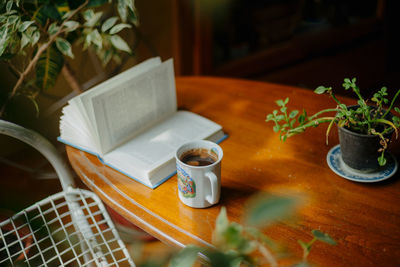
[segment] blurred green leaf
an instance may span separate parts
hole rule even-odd
[[[9,16],[7,19],[7,24],[12,25],[14,25],[19,19],[20,18],[16,15],[11,15],[13,16]]]
[[[242,263],[243,259],[241,257],[237,257],[237,258],[232,259],[229,266],[232,267],[240,267]]]
[[[95,30],[93,30],[90,34],[90,39],[100,50],[102,47],[102,38],[100,34],[96,28]]]
[[[227,212],[225,207],[221,207],[221,209],[218,216],[216,220],[216,223],[215,230],[218,235],[222,235],[223,232],[225,232],[229,225],[229,221],[227,216]]]
[[[198,257],[198,254],[204,251],[204,249],[199,247],[188,245],[190,246],[187,246],[178,253],[171,259],[170,263],[170,267],[189,267],[193,265],[196,261]]]
[[[298,121],[301,126],[305,121],[306,117],[306,114],[304,112],[306,111],[303,110],[303,114],[302,114],[298,117]]]
[[[128,24],[122,23],[120,24],[118,24],[111,28],[110,33],[111,34],[115,34],[119,32],[125,28],[131,28],[132,26]]]
[[[351,84],[347,83],[343,83],[342,86],[346,89],[344,90],[349,90],[347,89],[351,88]]]
[[[0,28],[0,55],[1,57],[7,47],[8,43],[8,29],[5,25]]]
[[[293,110],[289,115],[290,118],[295,118],[299,112],[298,110]]]
[[[380,166],[382,166],[386,165],[387,161],[384,155],[384,153],[382,153],[378,158],[378,162]]]
[[[245,218],[245,222],[250,225],[257,226],[265,226],[269,224],[290,214],[293,210],[296,204],[296,199],[291,197],[275,196],[260,196],[255,199],[253,203],[249,206],[247,214]]]
[[[238,249],[248,245],[243,243],[246,241],[242,239],[242,232],[243,228],[240,224],[234,223],[230,223],[223,233],[222,233],[225,243],[229,248],[233,248]]]
[[[306,262],[302,262],[300,263],[299,263],[293,266],[294,267],[310,267],[310,265]]]
[[[67,19],[69,16],[70,18],[70,16],[73,12],[74,11],[69,11],[65,13],[62,17],[63,20]]]
[[[31,45],[33,46],[34,45],[39,41],[40,37],[40,32],[39,30],[35,30],[32,35]]]
[[[20,25],[18,29],[19,32],[24,32],[28,27],[34,23],[34,21],[25,21],[21,24]]]
[[[64,58],[62,54],[58,50],[58,49],[53,46],[51,46],[41,55],[36,65],[36,85],[40,88],[44,90],[49,89],[47,88],[53,87],[60,72],[63,66],[64,62]]]
[[[73,20],[69,21],[68,21],[64,23],[65,28],[66,26],[66,31],[69,32],[76,30],[80,25],[79,22],[75,21],[71,21]]]
[[[108,30],[112,27],[114,26],[118,19],[118,17],[114,17],[116,16],[112,17],[106,20],[102,25],[101,30],[102,32],[106,32]]]
[[[227,267],[236,266],[230,264],[237,264],[237,256],[231,254],[227,254],[217,251],[212,251],[206,254],[207,258],[208,257],[210,264],[211,267]]]
[[[139,267],[165,267],[166,265],[165,263],[157,261],[156,259],[148,259],[150,260],[146,260],[146,262],[141,263],[138,265],[135,266]]]
[[[104,12],[98,12],[94,13],[91,9],[92,12],[90,12],[85,16],[86,22],[85,21],[84,26],[89,27],[94,27],[99,21],[103,13]]]
[[[12,0],[9,0],[6,5],[6,11],[9,12],[10,12],[12,8],[13,2]]]
[[[290,121],[290,128],[294,128],[294,124],[296,123],[296,119],[294,119]]]
[[[331,87],[319,86],[314,90],[314,93],[318,94],[322,94],[326,92],[331,90],[332,89]]]
[[[100,50],[98,53],[99,57],[102,61],[102,65],[105,66],[106,66],[111,59],[113,55],[113,51],[112,49],[109,49],[105,50]]]
[[[124,51],[130,53],[131,53],[131,50],[127,44],[121,37],[117,35],[114,35],[110,37],[110,40],[113,46],[119,50]]]
[[[122,22],[126,22],[127,18],[127,6],[125,2],[125,0],[118,0],[117,5],[117,9],[120,17],[122,21]]]
[[[139,26],[139,20],[136,10],[134,10],[128,9],[128,18],[129,22],[130,22],[136,26]]]
[[[32,103],[35,109],[36,118],[37,117],[39,117],[39,106],[34,96],[30,95],[26,95],[26,96]]]
[[[279,131],[281,128],[281,126],[277,124],[273,127],[273,131],[275,132],[279,132]]]
[[[331,245],[336,245],[336,241],[332,239],[329,235],[318,230],[312,230],[312,233],[315,238],[320,241],[327,243]]]
[[[288,104],[289,100],[288,96],[284,101],[285,104]]]
[[[130,9],[134,9],[134,1],[136,0],[124,0],[125,3],[129,10]]]
[[[87,21],[91,20],[94,16],[95,13],[94,12],[92,9],[88,9],[84,11],[83,14],[84,19]]]
[[[22,33],[21,41],[20,50],[21,50],[27,45],[31,42],[31,38],[25,33]]]
[[[48,28],[48,33],[51,35],[53,35],[57,33],[60,28],[57,24],[57,22],[55,22],[51,24]]]
[[[285,116],[283,115],[279,115],[277,116],[276,117],[276,121],[281,121],[285,119]]]
[[[268,114],[266,117],[266,121],[270,121],[274,119],[274,118],[272,114]]]
[[[275,101],[277,105],[281,107],[285,105],[283,100],[280,99]]]
[[[343,110],[347,111],[347,106],[344,104],[340,104],[339,107]]]
[[[72,52],[72,48],[70,43],[66,40],[60,37],[57,37],[56,40],[56,45],[60,52],[64,53],[63,54],[72,58],[74,58],[74,56]]]

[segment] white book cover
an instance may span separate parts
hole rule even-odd
[[[174,155],[177,148],[184,143],[196,139],[206,139],[216,142],[220,142],[226,138],[221,126],[197,114],[186,111],[177,111],[176,92],[172,58],[162,63],[160,58],[156,57],[139,64],[71,99],[63,109],[63,114],[60,119],[60,136],[58,140],[66,144],[98,156],[103,163],[140,182],[153,189],[175,174],[175,162]]]

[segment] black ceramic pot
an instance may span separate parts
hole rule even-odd
[[[382,147],[380,144],[380,139],[378,136],[372,135],[361,134],[354,132],[342,127],[338,127],[339,139],[342,159],[345,164],[351,168],[361,172],[371,172],[376,171],[380,167],[378,162],[378,158],[381,153],[377,151]],[[392,131],[385,135],[385,138],[391,139]],[[390,113],[388,117],[391,117]]]

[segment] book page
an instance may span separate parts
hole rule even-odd
[[[91,98],[90,98],[94,119],[94,124],[95,130],[99,135],[101,154],[106,153],[157,123],[176,112],[176,93],[172,59],[171,59],[131,79],[125,80],[119,80],[119,82],[113,85],[113,89],[105,91]]]
[[[137,173],[139,169],[144,171],[149,175],[149,179],[161,179],[166,177],[152,177],[150,172],[156,172],[159,167],[166,165],[169,161],[174,160],[174,155],[177,148],[184,143],[196,139],[206,139],[210,136],[221,130],[221,126],[205,118],[193,113],[185,111],[178,111],[167,119],[156,125],[147,131],[137,136],[128,142],[110,152],[104,158],[104,160],[117,168],[125,170],[128,173]],[[174,171],[175,163],[171,169],[164,172],[169,174]]]
[[[83,115],[88,126],[93,133],[93,137],[95,141],[96,146],[101,148],[100,135],[97,131],[97,128],[95,124],[95,117],[91,101],[93,97],[100,95],[119,86],[123,83],[135,78],[137,76],[161,64],[161,60],[160,57],[155,57],[144,61],[121,73],[101,83],[79,95],[69,102],[74,101],[79,107],[83,111]]]
[[[63,114],[60,119],[60,137],[61,141],[68,144],[79,148],[94,154],[98,154],[94,140],[82,114],[77,105],[73,102],[66,106],[62,110]]]

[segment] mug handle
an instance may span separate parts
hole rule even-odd
[[[212,172],[206,172],[205,175],[210,181],[211,185],[211,195],[207,195],[206,198],[207,201],[211,204],[216,204],[218,201],[217,197],[218,189],[218,183],[217,176]]]

